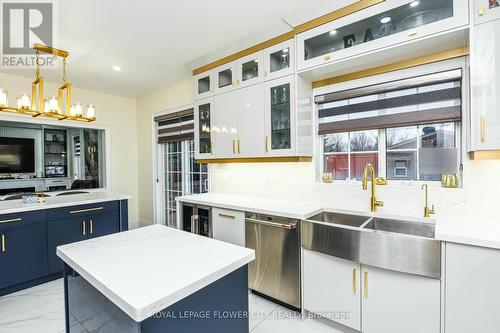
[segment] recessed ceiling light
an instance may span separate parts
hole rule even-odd
[[[286,48],[282,50],[283,53],[287,53],[290,51],[288,50],[290,49]]]
[[[411,8],[416,7],[419,5],[419,1],[417,0],[415,1],[414,1],[410,3],[410,7],[413,7]]]
[[[379,21],[383,24],[385,24],[390,22],[391,21],[391,17],[387,17],[389,16],[383,18]]]
[[[334,29],[334,30],[329,31],[329,34],[332,36],[336,35],[338,32],[338,31]]]
[[[113,70],[119,72],[117,71],[121,71],[121,67],[116,65],[115,64],[112,68]]]

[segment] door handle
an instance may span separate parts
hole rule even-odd
[[[2,253],[5,253],[6,252],[6,248],[5,235],[2,234],[1,237],[1,249]]]
[[[232,146],[233,154],[236,154],[235,141],[233,138],[232,142]]]
[[[90,233],[92,236],[93,232],[93,220],[90,220],[89,225],[90,223]]]
[[[240,139],[238,139],[237,142],[237,149],[239,155],[241,153],[240,148]]]
[[[485,116],[481,116],[480,119],[480,130],[481,142],[485,142]]]
[[[364,273],[364,297],[367,298],[368,296],[368,273],[366,270]]]
[[[269,139],[268,136],[265,136],[265,151],[268,152],[269,152],[268,143]]]
[[[0,223],[6,223],[15,222],[19,222],[23,219],[19,218],[16,218],[12,219],[0,220]]]
[[[82,223],[82,235],[85,236],[86,234],[86,223],[84,220]]]
[[[235,216],[227,214],[221,213],[217,214],[221,217],[231,219],[235,219]]]
[[[353,294],[356,294],[357,290],[356,275],[357,277],[357,269],[355,268],[353,268],[352,275],[352,286]]]

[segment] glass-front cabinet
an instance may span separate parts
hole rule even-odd
[[[500,19],[500,0],[473,0],[474,9],[473,7],[474,24],[478,24],[494,20]]]
[[[235,61],[230,63],[226,64],[219,67],[214,70],[215,84],[215,94],[218,94],[233,90],[235,89],[236,85],[236,65]]]
[[[266,155],[277,156],[291,155],[294,148],[293,140],[295,137],[295,94],[294,75],[266,82],[266,94],[265,99],[266,103],[265,114],[265,132],[266,130],[265,145]]]
[[[214,150],[213,143],[213,126],[212,122],[213,116],[213,98],[202,100],[197,102],[195,109],[195,133],[195,150],[197,154],[196,158],[199,159],[208,158],[212,157],[213,151]]]
[[[294,39],[275,45],[264,50],[264,78],[266,81],[289,75],[294,73],[295,65],[295,58]]]
[[[207,71],[194,76],[194,93],[195,99],[201,99],[206,98],[212,96],[213,92],[214,78],[214,71]]]
[[[468,0],[387,0],[381,3],[310,30],[298,35],[297,44],[298,70],[335,61],[381,48],[405,42],[414,39],[430,35],[468,24]]]
[[[263,82],[263,52],[261,51],[241,58],[236,61],[237,71],[237,83],[239,88],[245,87],[251,85],[258,83]]]

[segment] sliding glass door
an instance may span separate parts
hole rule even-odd
[[[161,144],[163,154],[162,173],[163,177],[162,181],[164,188],[164,210],[164,221],[167,226],[177,227],[176,214],[177,214],[175,198],[183,195],[204,193],[208,192],[208,169],[206,164],[201,164],[197,163],[194,157],[194,140],[186,140],[184,141],[172,142]]]

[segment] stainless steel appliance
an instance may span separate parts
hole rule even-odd
[[[181,208],[181,219],[179,227],[183,230],[189,232],[212,238],[213,234],[212,220],[211,207],[186,203],[182,203]]]
[[[246,222],[245,229],[246,247],[254,249],[256,253],[256,259],[249,266],[249,288],[295,309],[300,309],[301,305],[300,270],[300,224],[298,220],[253,213],[246,213]]]

